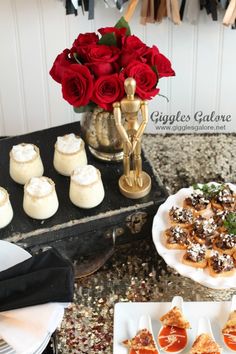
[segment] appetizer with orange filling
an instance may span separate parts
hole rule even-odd
[[[169,311],[160,318],[163,326],[160,331],[158,337],[158,341],[161,349],[167,352],[176,352],[184,349],[187,344],[187,333],[186,329],[190,329],[190,324],[183,314],[181,310],[176,306]]]
[[[231,312],[227,321],[225,325],[222,330],[222,332],[225,344],[232,350],[236,351],[236,310],[232,312]]]
[[[235,270],[234,259],[230,255],[224,254],[219,254],[218,252],[214,252],[216,253],[208,259],[209,271],[210,275],[215,277],[222,276],[230,276],[234,274]]]
[[[195,340],[190,351],[190,354],[206,354],[204,353],[213,354],[220,354],[222,351],[221,347],[217,344],[209,334],[203,333],[199,335]]]
[[[196,244],[192,244],[187,248],[186,252],[183,257],[182,262],[187,265],[190,266],[197,268],[203,268],[207,267],[207,258],[206,260],[207,253],[207,249],[205,245]]]
[[[190,209],[179,207],[174,206],[170,209],[169,214],[169,216],[172,224],[174,225],[178,225],[184,227],[190,227],[192,224],[194,220],[194,214]]]
[[[123,343],[129,350],[129,354],[158,354],[152,334],[146,329],[141,329],[143,330],[138,331],[137,335],[134,338],[123,341]]]
[[[178,250],[186,249],[189,244],[190,237],[189,232],[188,230],[183,228],[179,226],[173,226],[171,227],[165,231],[166,241],[166,247],[169,249],[180,249]]]

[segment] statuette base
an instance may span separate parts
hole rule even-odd
[[[142,182],[142,186],[139,186],[135,180],[135,171],[131,170],[129,178],[132,182],[132,186],[131,186],[127,183],[125,175],[122,175],[119,180],[119,187],[120,191],[125,197],[133,199],[137,199],[142,198],[148,194],[150,194],[149,193],[151,189],[151,179],[149,175],[145,172],[143,170],[141,174]]]

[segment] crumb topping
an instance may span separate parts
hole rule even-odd
[[[168,242],[169,243],[174,244],[178,243],[177,244],[185,245],[189,244],[188,235],[188,234],[185,230],[178,226],[174,226],[176,227],[171,227],[171,228],[167,230]]]
[[[193,215],[192,211],[190,209],[179,207],[175,207],[173,206],[170,211],[169,214],[172,220],[176,222],[182,223],[186,223],[190,224],[192,223],[194,218]]]
[[[194,262],[199,262],[205,259],[206,251],[206,246],[204,245],[197,244],[193,244],[187,249],[186,254],[187,259],[188,259]]]
[[[228,234],[223,233],[219,234],[216,240],[215,244],[218,248],[225,249],[231,249],[235,247],[236,247],[236,235],[232,234]]]
[[[234,193],[227,184],[222,190],[220,190],[216,198],[217,201],[221,204],[232,205],[235,201]]]
[[[199,190],[195,190],[195,191],[191,193],[191,196],[186,198],[185,201],[188,206],[192,206],[198,211],[206,208],[210,202],[210,200],[206,198],[203,192],[204,191]]]
[[[215,222],[219,225],[217,226],[222,226],[227,217],[227,215],[231,212],[228,210],[218,210],[213,217]]]
[[[193,231],[196,236],[202,239],[207,240],[209,241],[215,233],[217,226],[213,218],[206,219],[202,217],[200,217],[196,219],[193,226]]]
[[[228,271],[232,270],[234,267],[234,263],[233,258],[229,255],[224,254],[220,255],[219,253],[216,253],[211,257],[210,262],[212,267],[215,273],[227,272]]]

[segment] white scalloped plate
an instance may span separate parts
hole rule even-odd
[[[154,218],[153,223],[152,230],[153,240],[156,247],[157,251],[169,266],[175,269],[178,273],[195,281],[202,285],[215,289],[223,289],[236,288],[236,274],[230,277],[213,277],[209,275],[207,269],[199,269],[186,265],[181,262],[184,252],[179,250],[170,250],[165,247],[164,231],[171,226],[170,225],[168,214],[172,206],[182,206],[183,200],[192,193],[193,189],[192,187],[181,189],[175,194],[168,197],[166,201],[160,206]],[[236,192],[236,185],[230,184],[232,183],[227,183],[231,188],[233,190]],[[214,182],[209,182],[209,184],[217,184]]]

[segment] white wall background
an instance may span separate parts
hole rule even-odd
[[[112,26],[120,16],[119,12],[113,9],[105,9],[102,1],[96,0],[95,21],[87,21],[87,15],[80,14],[76,17],[72,15],[66,16],[62,1],[54,0],[0,0],[0,41],[1,45],[0,64],[0,135],[12,135],[33,131],[74,121],[78,119],[78,115],[74,113],[72,108],[61,96],[60,85],[53,81],[48,73],[56,56],[65,48],[70,46],[80,32],[92,31],[99,27]],[[232,30],[223,26],[220,21],[214,22],[203,11],[200,16],[199,22],[196,26],[185,21],[179,26],[173,25],[168,19],[159,24],[151,24],[144,26],[139,24],[139,9],[137,9],[131,24],[132,32],[137,35],[149,45],[156,44],[163,53],[170,58],[176,73],[176,78],[161,79],[160,83],[161,93],[169,98],[169,104],[163,97],[158,97],[150,103],[150,112],[157,110],[166,114],[176,114],[179,110],[184,114],[194,115],[195,111],[202,110],[206,115],[214,110],[218,114],[228,114],[232,116],[232,122],[227,124],[226,131],[236,131],[236,105],[235,101],[236,83],[236,30]],[[150,121],[147,132],[156,132],[155,127]]]

